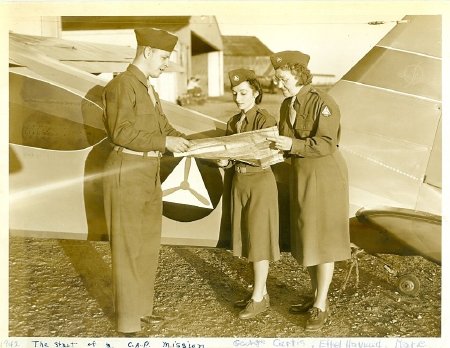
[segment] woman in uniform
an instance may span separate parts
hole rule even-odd
[[[274,142],[276,148],[284,151],[291,159],[290,196],[291,234],[291,253],[298,263],[306,267],[311,279],[313,298],[301,304],[291,306],[290,311],[296,313],[308,313],[306,329],[311,331],[320,329],[325,323],[329,314],[329,309],[327,297],[334,270],[334,262],[350,258],[349,217],[348,177],[346,164],[338,148],[340,133],[340,112],[338,106],[329,95],[311,86],[312,77],[307,67],[310,57],[298,51],[283,51],[270,57],[283,93],[286,98],[282,103],[280,110],[279,136],[267,138]]]
[[[246,257],[253,265],[254,278],[253,291],[251,297],[236,302],[235,306],[244,308],[239,314],[240,319],[248,319],[252,318],[268,309],[270,305],[266,286],[266,282],[269,270],[269,261],[275,261],[280,259],[279,242],[278,194],[275,178],[270,167],[258,167],[239,162],[231,162],[227,160],[219,160],[219,165],[228,168],[234,167],[234,174],[232,184],[232,198],[231,209],[233,244],[233,256]],[[262,89],[253,70],[238,69],[229,72],[233,98],[240,111],[228,121],[226,134],[228,135],[276,126],[276,120],[264,109],[258,107],[263,95]]]

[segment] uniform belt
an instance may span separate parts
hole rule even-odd
[[[236,164],[235,167],[235,172],[244,174],[247,173],[252,173],[265,171],[269,169],[269,168],[256,167],[252,166],[245,165],[241,164]]]
[[[161,152],[159,151],[153,151],[141,152],[135,151],[119,146],[115,145],[114,148],[115,151],[138,156],[147,157],[161,157]]]

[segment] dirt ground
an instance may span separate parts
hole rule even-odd
[[[280,261],[272,263],[268,281],[268,290],[271,297],[271,309],[262,316],[246,321],[240,320],[237,315],[239,310],[233,307],[233,302],[245,296],[252,281],[252,275],[246,260],[234,257],[227,250],[211,248],[189,248],[162,246],[155,296],[155,311],[169,318],[164,323],[156,325],[144,325],[140,337],[441,337],[441,267],[420,257],[383,256],[402,273],[411,272],[421,281],[421,289],[417,297],[399,294],[395,278],[387,272],[377,258],[363,253],[359,254],[359,284],[356,288],[356,277],[353,271],[345,290],[341,289],[350,267],[350,262],[338,262],[330,293],[332,315],[329,323],[320,331],[312,334],[304,331],[305,316],[289,314],[288,307],[309,294],[309,279],[305,270],[299,267],[289,253],[283,253]],[[114,328],[110,266],[111,262],[108,242],[96,242],[10,237],[9,335],[29,337],[119,337]]]

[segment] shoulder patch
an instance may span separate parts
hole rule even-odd
[[[328,107],[326,104],[322,110],[321,115],[327,117],[331,116],[331,112]]]

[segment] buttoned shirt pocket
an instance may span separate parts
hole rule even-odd
[[[303,139],[312,136],[313,131],[314,127],[314,121],[305,116],[299,115],[298,114],[297,119],[297,120],[295,124],[295,133],[297,138]]]
[[[155,108],[152,104],[150,98],[143,98],[138,102],[136,104],[136,119],[135,128],[142,130],[151,131],[149,132],[155,131],[158,127],[156,112]]]
[[[154,109],[155,111],[155,107],[152,102],[145,88],[141,88],[138,92],[139,98],[136,98],[136,102],[135,107],[136,114],[151,113]]]

